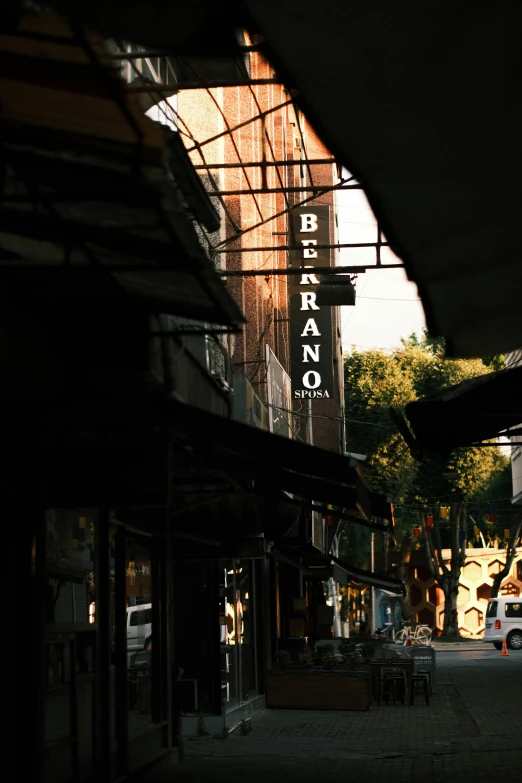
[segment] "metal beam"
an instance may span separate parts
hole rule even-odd
[[[178,55],[174,50],[160,49],[146,49],[148,50],[129,52],[120,52],[113,54],[106,55],[109,60],[145,60],[154,57],[164,57],[182,61],[191,58],[191,55],[184,54]],[[238,44],[235,51],[230,53],[230,57],[239,57],[246,52],[258,52],[262,50],[264,44],[254,44],[251,46],[241,46]]]
[[[272,194],[277,193],[300,193],[305,192],[325,193],[337,190],[342,190],[355,189],[362,190],[362,185],[349,185],[309,186],[301,186],[278,188],[257,188],[237,190],[229,190],[207,191],[209,197],[218,197],[242,195]]]
[[[157,58],[169,58],[179,60],[191,59],[189,55],[178,55],[172,50],[142,50],[144,51],[121,52],[107,55],[108,59],[115,60],[131,60]],[[262,43],[250,46],[237,46],[237,51],[229,55],[232,57],[238,57],[244,53],[261,51]]]
[[[221,253],[232,253],[255,252],[271,252],[283,250],[288,251],[298,251],[303,250],[303,247],[287,245],[280,245],[278,246],[265,246],[248,248],[215,248],[212,252]],[[376,243],[350,243],[322,244],[314,245],[312,250],[355,248],[376,248],[390,245],[387,243]]]
[[[499,448],[502,447],[510,447],[514,448],[518,446],[519,448],[522,444],[522,443],[518,442],[510,443],[497,442],[495,443],[480,443],[470,444],[469,448],[495,447]]]
[[[216,79],[212,80],[200,79],[181,81],[170,84],[162,84],[153,82],[148,85],[132,85],[126,87],[126,91],[132,93],[146,93],[157,92],[172,95],[182,90],[201,89],[205,89],[233,87],[246,87],[254,85],[282,85],[282,81],[277,78],[255,79],[238,79]],[[148,55],[142,55],[142,59],[147,59]]]
[[[250,167],[287,166],[318,165],[336,164],[334,157],[329,159],[299,159],[272,161],[262,161],[230,163],[204,164],[198,164],[194,165],[194,169],[229,169]]]
[[[218,270],[218,275],[225,277],[250,277],[261,276],[266,277],[276,275],[282,276],[308,274],[340,274],[344,273],[363,274],[366,270],[398,268],[404,268],[403,264],[377,265],[346,266],[303,268],[302,267],[278,269],[232,270]],[[288,320],[286,319],[276,319],[279,320]]]

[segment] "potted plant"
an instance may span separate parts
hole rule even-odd
[[[298,658],[298,662],[303,669],[311,669],[315,668],[315,661],[313,656],[309,654],[300,654]]]
[[[344,710],[369,709],[371,701],[371,676],[368,665],[366,672],[362,670],[361,656],[354,645],[347,648],[341,661],[333,652],[333,646],[329,650],[326,645],[315,655],[301,654],[295,664],[291,662],[289,654],[285,651],[279,651],[276,657],[276,669],[268,672],[266,686],[266,704],[268,708],[325,709],[340,709]]]
[[[276,660],[277,668],[283,671],[289,668],[291,664],[291,657],[289,652],[285,650],[279,650],[276,654]]]

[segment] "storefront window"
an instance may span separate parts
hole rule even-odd
[[[94,534],[97,516],[93,509],[48,509],[46,513],[46,539],[45,654],[45,739],[48,748],[54,748],[56,742],[71,734],[71,725],[78,724],[78,763],[81,768],[90,768],[92,743],[92,676],[95,670],[96,619],[94,585]],[[70,748],[62,744],[49,758],[50,778],[54,769],[70,756]]]
[[[222,697],[223,706],[225,711],[235,708],[240,703],[249,699],[257,693],[256,662],[255,586],[253,561],[227,560],[221,562],[220,606]]]
[[[236,560],[231,560],[222,561],[221,569],[220,594],[220,630],[221,634],[220,643],[222,679],[221,683],[222,695],[222,702],[225,711],[237,705],[239,696],[238,689],[238,652],[237,648],[238,634],[235,601],[235,580]]]
[[[150,547],[147,539],[137,536],[128,536],[126,543],[126,610],[127,656],[129,691],[129,739],[139,734],[152,722],[152,647],[154,643],[153,629],[152,568]]]
[[[256,660],[255,607],[254,561],[240,561],[240,567],[237,581],[239,589],[236,589],[236,599],[237,613],[240,618],[240,630],[241,693],[242,699],[247,700],[257,693]]]

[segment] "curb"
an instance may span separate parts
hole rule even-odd
[[[435,650],[440,651],[490,651],[495,649],[492,644],[484,645],[486,644],[476,644],[478,645],[470,644],[452,644],[441,644],[440,645],[434,644],[431,645]]]

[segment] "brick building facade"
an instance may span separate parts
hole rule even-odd
[[[222,216],[216,265],[223,272],[282,269],[289,265],[289,251],[278,247],[292,245],[291,210],[301,201],[316,196],[308,205],[330,205],[330,244],[335,244],[337,237],[335,191],[329,190],[337,183],[337,168],[331,155],[293,104],[290,93],[280,84],[181,92],[177,99],[181,131],[192,160],[211,194],[215,189],[214,201]],[[241,335],[230,335],[224,339],[235,372],[245,374],[263,401],[268,403],[265,349],[268,344],[286,372],[290,373],[290,344],[287,277],[268,274],[264,276],[225,277],[227,287],[246,316],[247,322]],[[332,338],[334,349],[335,396],[329,400],[313,400],[311,411],[302,401],[294,404],[291,425],[294,437],[340,454],[344,451],[343,383],[339,312],[332,307]],[[257,53],[250,55],[251,79],[271,79],[274,69]],[[330,251],[330,264],[335,264],[336,250]],[[325,162],[308,164],[308,160]]]

